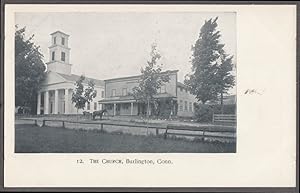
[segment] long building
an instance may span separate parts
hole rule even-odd
[[[106,110],[107,110],[109,115],[115,116],[122,115],[145,115],[147,110],[147,104],[144,102],[140,102],[134,98],[132,94],[134,86],[138,86],[141,75],[125,77],[104,80],[105,84],[105,99],[100,100],[99,103],[103,105]],[[174,70],[172,71],[167,71],[162,73],[168,73],[170,78],[169,82],[165,83],[157,90],[157,94],[153,96],[157,102],[157,107],[155,108],[151,106],[150,114],[159,116],[164,117],[176,116],[183,117],[193,117],[195,97],[191,94],[189,92],[185,85],[177,81],[178,80],[177,75],[178,70]]]

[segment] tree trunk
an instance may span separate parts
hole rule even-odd
[[[150,113],[150,102],[148,97],[147,102],[147,116],[149,119]]]
[[[78,107],[77,109],[77,113],[76,118],[77,116],[77,122],[78,120]]]
[[[221,92],[221,113],[222,115],[224,110],[223,99],[223,92]]]

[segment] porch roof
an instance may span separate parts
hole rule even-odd
[[[101,104],[105,104],[118,103],[126,103],[137,102],[137,100],[132,96],[116,96],[114,97],[106,98],[102,100],[97,101]],[[153,98],[176,98],[176,97],[168,93],[161,93],[153,96],[155,97]]]

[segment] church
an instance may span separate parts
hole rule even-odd
[[[83,111],[82,109],[77,110],[71,100],[75,82],[79,79],[80,75],[76,75],[71,73],[72,64],[70,64],[70,48],[68,47],[69,35],[60,31],[57,31],[51,34],[51,44],[49,47],[49,62],[46,63],[47,67],[46,78],[42,85],[42,86],[38,93],[37,104],[37,114],[80,114],[84,111],[91,112],[102,109],[102,105],[97,102],[104,98],[104,81],[96,79],[86,77],[84,82],[84,86],[87,86],[87,81],[92,80],[95,84],[95,90],[97,91],[97,95],[91,103],[87,103]]]

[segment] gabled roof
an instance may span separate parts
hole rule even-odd
[[[185,88],[186,88],[188,87],[184,84],[180,82],[177,82],[177,86]]]
[[[75,82],[76,81],[81,77],[78,75],[73,74],[69,75],[64,74],[60,73],[56,73],[58,74],[64,78],[65,79],[69,81]],[[92,80],[95,84],[97,86],[104,86],[104,81],[102,80],[95,79],[86,77],[84,81],[83,81],[86,85],[88,82],[88,81]]]
[[[56,31],[52,33],[49,35],[53,35],[57,33],[60,33],[68,37],[71,36],[63,32],[59,31]]]

